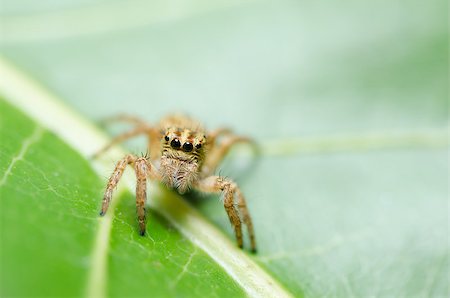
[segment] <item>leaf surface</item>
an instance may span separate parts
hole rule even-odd
[[[259,253],[254,259],[297,296],[386,297],[411,297],[448,296],[448,78],[447,9],[445,1],[418,2],[380,1],[366,2],[348,1],[334,8],[329,2],[259,1],[212,5],[193,1],[173,14],[167,6],[144,2],[116,1],[113,6],[99,1],[89,6],[77,1],[60,2],[57,9],[51,3],[38,7],[11,0],[3,13],[7,31],[2,48],[4,55],[52,90],[87,117],[95,121],[122,112],[138,115],[152,123],[165,114],[174,111],[184,111],[204,121],[211,129],[225,124],[239,132],[256,138],[262,145],[264,154],[255,170],[242,173],[239,162],[225,163],[221,171],[223,175],[237,178],[247,197],[257,233]],[[232,240],[232,233],[220,200],[194,198],[192,203]],[[122,218],[123,222],[133,225],[133,197],[121,201],[129,212]],[[139,142],[126,144],[131,151],[137,153],[145,151],[145,145]],[[113,230],[111,245],[128,246]],[[180,263],[185,265],[196,246],[190,246]],[[111,269],[123,266],[115,263],[118,259],[111,250]],[[102,182],[98,186],[96,197],[101,196]],[[26,30],[39,23],[42,29]],[[151,15],[140,14],[136,11],[152,11]]]
[[[76,296],[86,294],[91,279],[106,283],[110,296],[145,296],[151,293],[155,298],[179,295],[197,297],[209,293],[213,296],[245,296],[240,287],[206,254],[183,237],[165,220],[156,214],[150,213],[151,233],[143,238],[137,234],[135,224],[135,213],[132,195],[127,192],[122,194],[123,198],[114,198],[122,202],[112,224],[111,239],[106,243],[108,263],[103,282],[90,274],[99,265],[99,259],[93,258],[98,242],[108,241],[108,237],[98,232],[100,224],[98,209],[104,182],[91,168],[87,161],[52,134],[29,119],[2,100],[1,105],[0,137],[8,142],[1,142],[1,224],[2,245],[1,256],[2,296],[29,296],[33,295]]]

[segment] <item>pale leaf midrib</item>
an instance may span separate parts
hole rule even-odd
[[[262,155],[267,156],[289,156],[303,154],[331,153],[340,152],[367,152],[376,150],[395,149],[442,149],[448,147],[448,135],[449,127],[445,126],[436,128],[420,129],[410,131],[385,131],[373,132],[362,134],[350,134],[328,135],[317,137],[306,136],[304,137],[296,137],[274,140],[267,140],[261,144]]]
[[[229,274],[244,290],[250,297],[291,297],[292,295],[232,242],[198,212],[175,194],[162,189],[159,193],[155,192],[155,196],[150,200],[153,207],[166,217],[183,235],[203,250]],[[67,107],[60,101],[41,86],[20,72],[16,68],[0,57],[0,94],[9,102],[21,110],[45,128],[53,132],[81,155],[88,159],[100,148],[102,148],[110,140],[93,125]],[[87,286],[87,293],[91,296],[100,296],[105,295],[106,278],[106,265],[104,260],[99,260],[91,270]],[[117,160],[123,156],[124,152],[117,148],[113,148],[98,161],[91,164],[101,176],[107,176],[111,170],[110,160]],[[93,255],[106,251],[104,245],[108,239],[109,235],[103,235],[111,231],[107,219],[100,219],[99,228],[104,227],[107,231],[103,231],[102,237],[99,241],[93,249]],[[133,191],[133,179],[130,172],[125,172],[123,179],[128,188]],[[48,117],[49,113],[53,117]]]

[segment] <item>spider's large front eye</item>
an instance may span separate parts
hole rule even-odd
[[[193,146],[192,143],[188,142],[185,142],[183,145],[183,150],[186,152],[191,152],[193,150]]]
[[[181,147],[181,145],[180,141],[176,138],[172,140],[170,144],[172,148],[173,148],[177,149]]]

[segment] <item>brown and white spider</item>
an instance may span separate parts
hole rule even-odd
[[[96,156],[107,150],[113,145],[139,135],[147,135],[148,142],[149,157],[139,157],[131,154],[127,155],[118,162],[107,184],[102,204],[100,215],[104,215],[109,207],[113,191],[116,187],[127,165],[134,166],[137,181],[136,188],[136,205],[140,234],[145,235],[146,228],[145,205],[146,198],[147,178],[159,181],[182,194],[191,189],[207,193],[223,193],[224,199],[224,206],[235,232],[238,246],[243,248],[242,222],[247,226],[251,249],[255,253],[256,245],[252,222],[243,194],[235,182],[227,178],[214,175],[216,168],[234,144],[241,142],[251,142],[248,138],[237,136],[227,129],[218,129],[207,133],[200,123],[186,116],[174,115],[163,118],[155,127],[135,117],[123,115],[110,119],[116,121],[121,121],[134,124],[135,128],[114,138],[108,145],[96,154]]]

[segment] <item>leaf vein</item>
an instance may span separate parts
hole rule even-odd
[[[194,246],[194,250],[190,255],[186,263],[183,267],[181,272],[179,273],[175,279],[172,284],[172,287],[175,287],[179,282],[185,274],[187,271],[188,273],[188,268],[192,261],[194,256],[197,254],[197,247]]]
[[[8,166],[1,179],[0,180],[0,187],[4,185],[6,182],[8,177],[11,175],[13,168],[17,162],[23,160],[24,157],[32,145],[37,142],[42,138],[44,131],[42,127],[38,126],[36,126],[33,132],[29,137],[25,139],[17,155],[12,158],[11,162]]]

